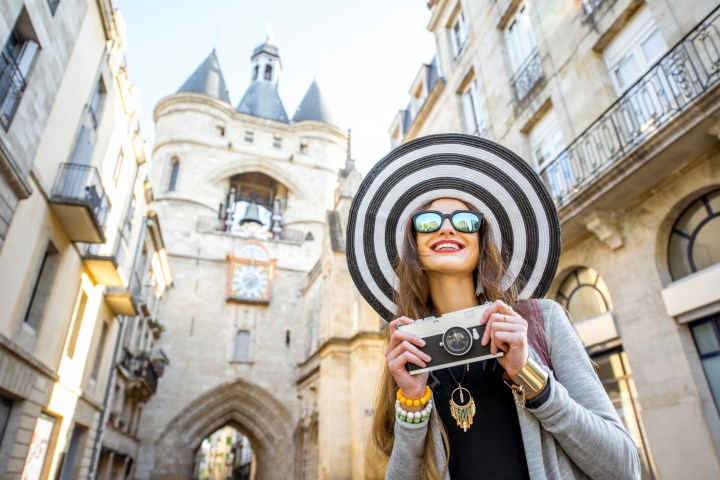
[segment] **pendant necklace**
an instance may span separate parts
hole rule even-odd
[[[462,377],[459,382],[455,378],[450,367],[448,370],[453,380],[458,386],[452,393],[450,397],[450,409],[451,415],[456,421],[458,427],[463,429],[464,433],[472,425],[474,416],[476,412],[476,408],[475,403],[468,389],[465,388],[461,385],[469,368],[469,364],[465,364]],[[460,402],[459,404],[455,402],[455,395],[457,391]],[[468,400],[466,404],[463,391],[467,393]]]

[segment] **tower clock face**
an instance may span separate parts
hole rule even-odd
[[[231,287],[231,298],[238,300],[261,302],[269,302],[269,271],[267,265],[255,265],[238,263],[234,265]]]

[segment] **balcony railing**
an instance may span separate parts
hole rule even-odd
[[[567,204],[571,196],[593,182],[602,174],[637,148],[680,114],[688,110],[689,106],[720,82],[720,8],[717,8],[681,40],[562,152],[542,169],[540,174],[559,207]]]
[[[198,232],[225,232],[230,233],[224,220],[216,217],[202,216],[198,216],[196,220],[196,228]],[[301,245],[305,240],[306,235],[303,231],[286,228],[282,228],[279,238],[272,237],[266,238],[269,240],[278,240],[298,245]],[[250,238],[257,238],[250,235],[246,235]],[[245,235],[238,233],[237,236],[245,236]]]
[[[537,47],[535,48],[528,57],[518,69],[513,76],[511,80],[511,85],[513,90],[516,104],[521,107],[529,98],[531,92],[539,85],[544,78],[544,73],[542,68],[542,64]]]
[[[598,12],[602,10],[606,10],[611,7],[617,0],[583,0],[582,2],[584,11],[587,18],[590,19],[595,16]]]
[[[26,87],[26,82],[24,77],[17,64],[16,60],[2,51],[0,54],[0,84],[0,122],[4,129],[8,129],[19,104]]]
[[[133,380],[139,381],[142,385],[141,391],[136,391],[135,394],[142,397],[146,400],[157,391],[158,375],[154,368],[150,359],[145,356],[136,356],[132,354],[126,349],[124,352],[124,357],[121,363]],[[148,391],[141,392],[146,389]]]
[[[50,201],[54,206],[54,210],[71,240],[92,243],[105,243],[104,231],[106,218],[109,211],[110,205],[96,168],[88,165],[69,163],[61,163],[53,186]]]

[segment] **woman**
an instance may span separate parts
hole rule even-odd
[[[587,354],[560,306],[549,300],[529,300],[544,296],[556,271],[560,247],[559,221],[549,196],[530,167],[511,152],[491,142],[463,135],[438,135],[412,141],[392,152],[367,175],[351,207],[348,231],[348,261],[353,278],[368,302],[390,323],[385,371],[379,389],[372,434],[374,444],[388,459],[387,478],[639,478],[639,456],[594,371]],[[479,322],[486,327],[478,341],[499,357],[412,375],[408,364],[424,370],[433,360],[422,350],[426,342],[419,336],[397,327],[431,315],[436,317],[490,302]]]

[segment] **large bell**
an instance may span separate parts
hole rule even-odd
[[[250,223],[256,223],[260,225],[264,225],[259,215],[259,210],[258,205],[254,202],[250,202],[247,207],[245,212],[242,218],[239,222],[241,226]]]

